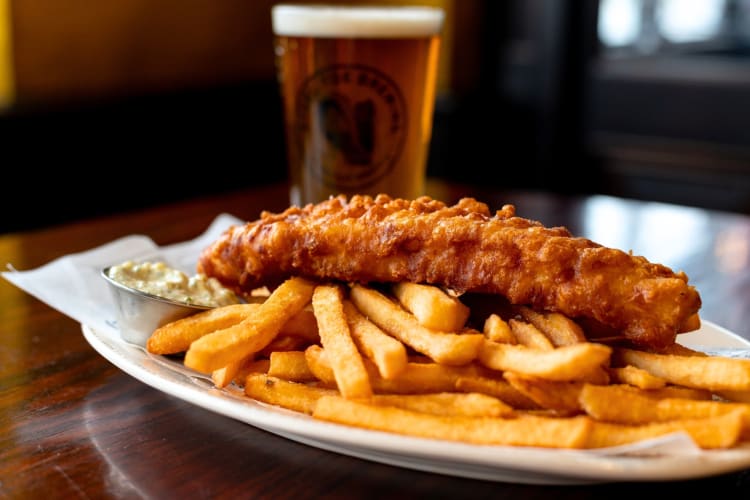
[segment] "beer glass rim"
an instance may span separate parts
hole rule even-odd
[[[284,36],[333,37],[377,38],[388,37],[416,37],[437,35],[441,31],[445,17],[445,11],[438,7],[415,5],[383,6],[369,5],[340,5],[283,3],[272,6],[272,27],[275,35]]]

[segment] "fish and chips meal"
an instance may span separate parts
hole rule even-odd
[[[700,328],[700,296],[685,274],[624,251],[611,248],[516,215],[510,204],[492,214],[486,204],[467,197],[450,206],[428,197],[410,200],[354,195],[333,197],[323,202],[274,213],[264,212],[258,220],[230,227],[200,254],[196,270],[231,290],[247,302],[209,309],[157,328],[145,346],[151,354],[182,357],[186,367],[210,375],[216,388],[238,387],[251,399],[339,424],[399,434],[474,444],[588,449],[620,445],[677,432],[687,433],[700,449],[727,449],[750,440],[750,360],[711,356],[680,344],[679,335]]]

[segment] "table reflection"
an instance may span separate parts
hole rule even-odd
[[[622,249],[646,257],[649,261],[663,264],[677,271],[683,270],[700,293],[703,303],[701,314],[703,318],[725,327],[746,338],[750,338],[750,331],[744,321],[745,306],[727,298],[734,295],[746,296],[750,291],[750,279],[744,271],[750,266],[750,221],[743,217],[695,208],[659,203],[643,203],[602,196],[593,196],[583,201],[581,211],[581,235],[604,245]]]

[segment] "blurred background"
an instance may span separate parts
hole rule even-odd
[[[502,189],[536,189],[570,193],[600,193],[750,213],[750,0],[436,0],[376,2],[440,5],[448,11],[428,173],[457,182],[477,182]],[[280,99],[275,78],[269,0],[119,0],[99,3],[85,0],[0,0],[0,139],[3,193],[0,232],[16,231],[285,180],[286,174]]]

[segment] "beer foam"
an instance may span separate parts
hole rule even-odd
[[[275,34],[284,36],[315,37],[378,38],[395,37],[419,37],[437,34],[441,30],[444,19],[444,11],[440,9],[420,6],[386,7],[364,7],[297,5],[277,5],[272,8],[272,27]]]

